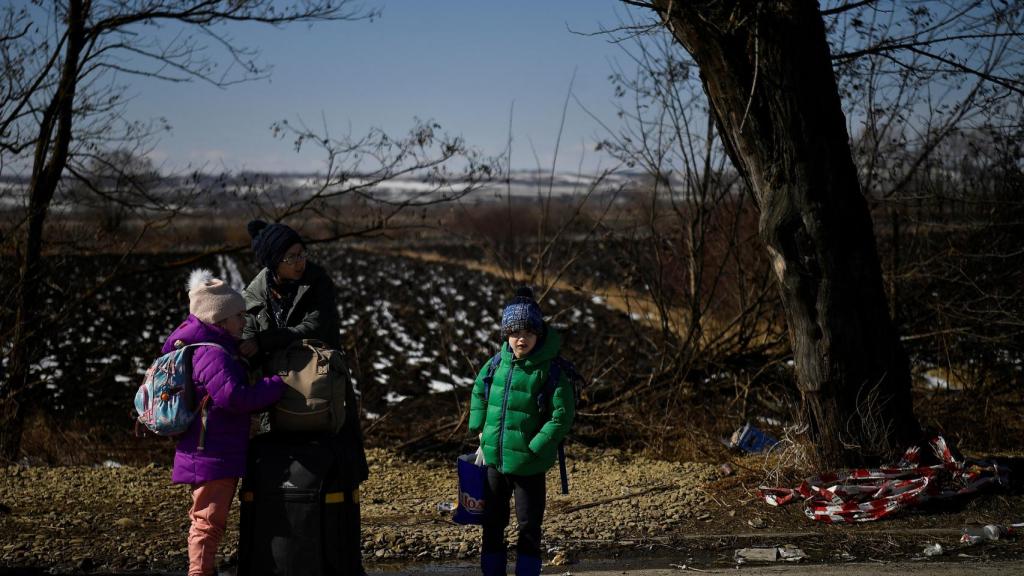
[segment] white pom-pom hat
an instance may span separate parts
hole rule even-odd
[[[190,303],[189,308],[190,313],[205,323],[214,324],[218,322],[245,310],[244,299],[241,294],[219,279],[214,278],[210,270],[196,269],[190,274],[187,286]]]

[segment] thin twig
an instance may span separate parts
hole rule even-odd
[[[668,490],[677,487],[673,484],[660,484],[641,491],[625,495],[610,497],[582,504],[567,507],[560,512],[565,513],[570,513],[594,507],[613,502],[636,497],[656,492]]]

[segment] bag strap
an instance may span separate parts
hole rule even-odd
[[[205,451],[205,443],[207,426],[208,410],[207,406],[210,396],[206,395],[203,399],[200,406],[200,434],[197,449],[199,451]]]
[[[199,342],[179,348],[189,355],[184,363],[188,372],[187,385],[184,392],[187,405],[191,408],[194,398],[194,381],[192,377],[192,356],[195,348],[203,346],[215,347],[225,351],[224,347],[218,344],[210,342]],[[200,434],[197,449],[199,451],[204,451],[205,447],[208,413],[209,413],[208,404],[210,397],[207,393],[200,402],[199,408],[200,414]]]
[[[500,364],[501,360],[501,352],[500,350],[490,359],[484,379],[485,389],[484,393],[485,399],[485,405],[489,400],[489,396],[491,387],[496,371]]]
[[[569,384],[573,387],[573,393],[575,398],[575,387],[572,381],[575,377],[575,371],[571,364],[559,355],[551,361],[545,386],[537,398],[538,409],[542,414],[547,408],[548,402],[553,396],[559,384],[563,369],[570,380]],[[564,437],[558,444],[557,449],[561,486],[561,494],[569,494],[567,468],[564,447],[565,441]]]
[[[301,345],[304,346],[313,348],[330,349],[330,347],[323,341],[320,339],[311,338],[307,339],[301,339]]]
[[[193,368],[192,360],[196,348],[203,346],[209,346],[219,348],[224,351],[224,348],[218,344],[210,342],[202,342],[180,346],[176,346],[176,350],[181,351],[183,355],[182,367],[186,370],[186,385],[183,391],[183,398],[189,410],[195,410],[197,406],[197,399],[195,398],[194,383],[192,372]]]

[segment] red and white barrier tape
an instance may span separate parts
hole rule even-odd
[[[1009,470],[993,462],[966,460],[949,446],[942,436],[934,436],[929,442],[939,463],[926,466],[921,466],[921,455],[917,446],[908,449],[899,463],[894,466],[870,469],[856,469],[824,474],[807,479],[794,489],[761,487],[758,491],[768,504],[775,506],[786,504],[800,498],[805,502],[805,514],[813,520],[829,523],[866,522],[885,517],[896,511],[934,499],[940,499],[972,493],[985,486],[995,483],[1002,485],[1008,484]]]

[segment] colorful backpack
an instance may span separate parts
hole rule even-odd
[[[138,414],[137,421],[154,433],[161,436],[175,436],[186,432],[198,413],[202,412],[202,426],[199,443],[199,450],[203,448],[205,438],[207,394],[197,405],[195,394],[195,388],[192,376],[192,359],[195,348],[201,346],[212,346],[224,349],[215,343],[198,343],[177,348],[157,358],[148,369],[134,399],[135,409]]]
[[[553,396],[561,378],[562,373],[565,373],[569,384],[572,388],[574,400],[578,399],[585,381],[571,362],[561,356],[557,356],[551,361],[546,384],[537,396],[536,400],[540,413],[547,411],[549,399]],[[501,353],[500,351],[491,358],[484,380],[485,405],[489,399],[490,389],[495,374],[501,362]],[[565,438],[559,442],[557,450],[561,483],[561,494],[568,494],[568,479],[564,448]]]

